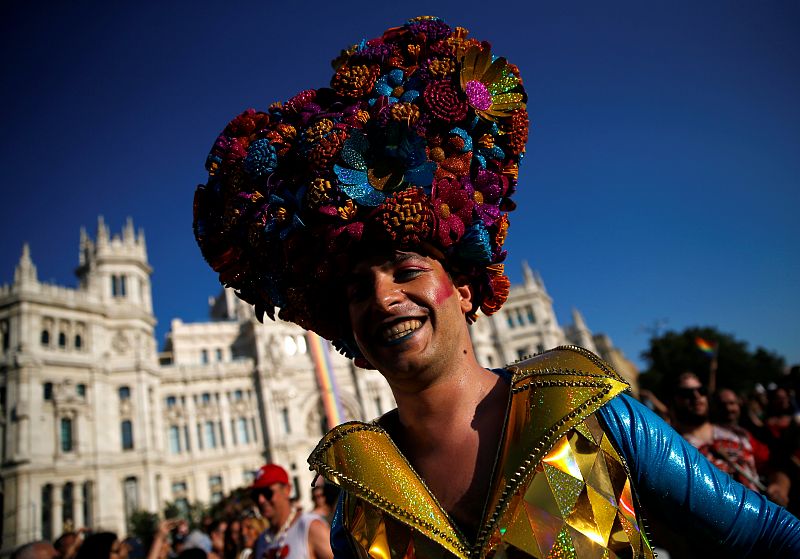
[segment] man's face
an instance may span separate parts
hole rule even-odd
[[[413,377],[433,364],[445,362],[450,355],[459,351],[467,333],[465,315],[471,308],[469,287],[463,286],[457,287],[438,260],[413,252],[397,252],[390,256],[377,256],[365,259],[356,265],[352,275],[345,284],[350,322],[356,343],[367,360],[391,380]]]
[[[279,483],[275,483],[266,488],[260,489],[254,491],[254,499],[257,503],[263,517],[267,519],[273,525],[281,521],[281,517],[291,510],[290,497],[290,490],[288,485]]]
[[[703,423],[708,420],[709,405],[705,388],[696,377],[685,377],[680,379],[674,398],[676,415],[681,422],[691,424],[698,425]]]
[[[726,422],[732,424],[737,424],[741,413],[738,396],[732,391],[724,388],[718,395],[719,407],[719,412]]]

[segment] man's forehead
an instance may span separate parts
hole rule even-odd
[[[368,271],[373,268],[389,268],[397,265],[403,262],[416,258],[430,260],[434,259],[420,253],[412,251],[408,251],[392,250],[394,251],[379,252],[367,254],[362,257],[358,258],[355,262],[352,270],[354,274],[360,274]]]

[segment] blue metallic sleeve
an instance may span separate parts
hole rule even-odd
[[[330,535],[332,551],[335,559],[349,559],[356,556],[352,549],[348,534],[343,523],[343,513],[344,501],[346,497],[346,493],[343,489],[340,493],[331,526],[331,531]]]
[[[784,509],[767,500],[764,496],[747,489],[716,468],[667,424],[647,408],[626,394],[614,399],[601,409],[599,414],[616,446],[629,465],[639,498],[645,509],[658,511],[680,527],[686,537],[708,537],[713,544],[720,546],[729,553],[736,552],[744,556],[769,557],[800,557],[800,521]]]

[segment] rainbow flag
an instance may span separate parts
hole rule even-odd
[[[306,335],[307,343],[315,368],[316,377],[319,387],[329,429],[343,422],[344,418],[338,389],[330,357],[330,351],[328,343],[314,332],[308,331]]]
[[[704,353],[709,356],[714,356],[716,352],[717,346],[716,342],[711,342],[699,336],[695,338],[695,342],[698,348]]]

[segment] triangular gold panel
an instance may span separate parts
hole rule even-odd
[[[533,527],[527,513],[526,507],[522,504],[521,506],[517,506],[510,522],[507,527],[500,527],[500,532],[502,540],[519,548],[534,557],[540,557],[543,555],[538,545],[533,531]]]
[[[570,535],[569,527],[565,525],[557,535],[556,540],[547,557],[547,559],[578,559],[573,541]]]
[[[565,518],[571,513],[574,508],[576,501],[584,486],[582,480],[573,477],[563,471],[549,465],[544,465],[544,473],[547,477],[553,494],[558,505],[561,516]]]

